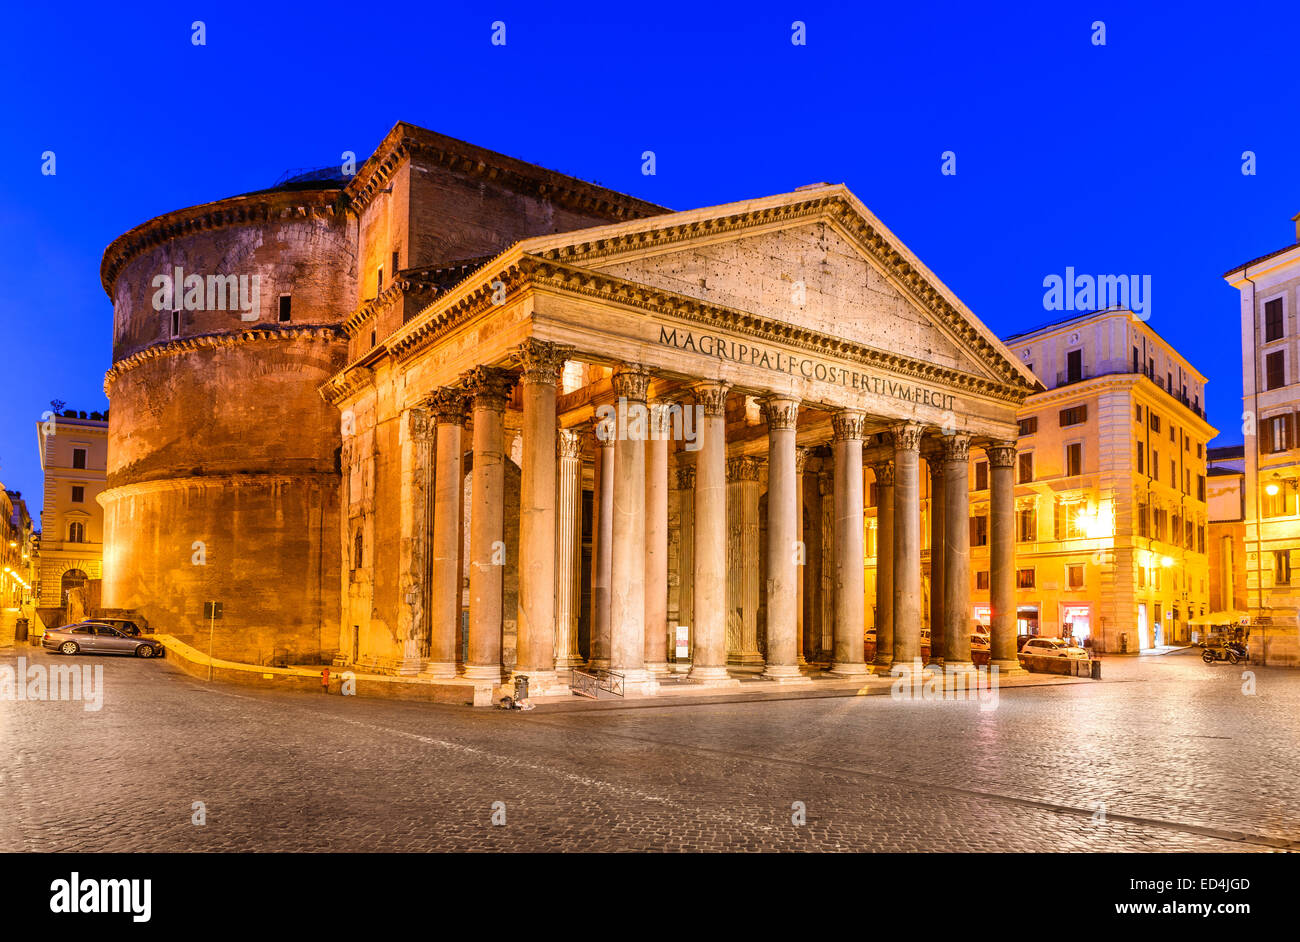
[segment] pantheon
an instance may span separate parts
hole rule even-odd
[[[111,399],[104,605],[138,609],[179,636],[208,637],[202,602],[224,599],[226,616],[215,628],[218,655],[258,663],[326,663],[450,683],[500,683],[521,672],[540,690],[563,689],[574,666],[615,671],[630,691],[653,693],[665,677],[706,686],[734,684],[742,675],[795,684],[819,672],[852,679],[927,656],[957,671],[971,668],[970,463],[980,452],[989,460],[992,664],[1016,667],[1013,474],[1018,405],[1040,385],[985,325],[843,185],[817,184],[742,202],[677,212],[401,123],[350,178],[319,175],[161,216],[120,237],[104,254],[103,278],[115,308],[114,363],[104,383]],[[257,315],[199,308],[158,311],[150,303],[152,277],[180,266],[197,277],[260,275]]]

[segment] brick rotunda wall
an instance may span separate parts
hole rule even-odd
[[[317,393],[317,387],[342,366],[345,346],[335,328],[354,298],[354,223],[334,210],[337,190],[253,194],[169,214],[128,232],[108,248],[103,264],[104,283],[114,302],[114,364],[104,381],[110,404],[107,489],[100,498],[105,510],[104,606],[143,612],[152,627],[207,649],[209,626],[203,615],[206,600],[222,601],[225,615],[215,626],[212,648],[218,657],[261,663],[313,663],[332,658],[338,640],[339,486],[335,455],[340,443],[338,415]],[[178,338],[172,336],[171,311],[154,309],[155,277],[178,266],[188,275],[259,275],[260,304],[254,321],[233,310],[182,311]],[[291,321],[278,321],[279,297],[291,295]]]

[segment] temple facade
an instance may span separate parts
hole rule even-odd
[[[337,663],[435,678],[498,682],[520,672],[544,690],[564,683],[563,669],[584,663],[620,673],[628,690],[653,691],[660,676],[675,670],[704,685],[730,684],[742,670],[779,682],[798,681],[817,668],[848,678],[921,658],[922,599],[921,473],[941,467],[943,555],[927,596],[942,614],[942,630],[932,632],[930,657],[958,670],[971,667],[970,463],[975,456],[989,463],[989,583],[993,664],[1016,668],[1014,485],[1018,408],[1039,386],[1032,373],[842,185],[819,185],[761,199],[528,238],[458,274],[459,281],[383,335],[358,318],[351,324],[349,360],[319,391],[340,414],[342,600]],[[864,495],[870,479],[883,512],[874,531],[881,575],[867,594]],[[863,635],[876,624],[876,653],[868,663]],[[382,189],[398,162],[363,185]],[[357,278],[383,283],[377,262]]]

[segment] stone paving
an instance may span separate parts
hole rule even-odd
[[[518,713],[206,685],[163,663],[120,658],[56,658],[32,648],[0,648],[0,667],[14,665],[19,652],[38,665],[86,663],[104,666],[104,708],[88,713],[80,702],[0,702],[0,851],[233,850],[359,851],[494,850],[1247,851],[1300,848],[1300,787],[1292,762],[1300,736],[1300,672],[1260,668],[1253,697],[1242,693],[1242,668],[1203,665],[1193,654],[1106,660],[1103,682],[1004,690],[994,711],[973,703],[899,702],[883,697],[672,706],[576,713]],[[206,824],[192,824],[193,802],[204,802]],[[495,802],[504,802],[505,825],[492,825]],[[806,824],[792,823],[796,801],[806,809]]]

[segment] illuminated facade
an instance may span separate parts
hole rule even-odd
[[[44,478],[39,565],[39,605],[43,608],[61,609],[67,604],[67,591],[101,578],[103,550],[103,511],[97,499],[105,484],[108,420],[97,413],[67,413],[37,422],[38,444]]]
[[[1300,560],[1300,418],[1300,334],[1296,314],[1300,299],[1300,218],[1296,216],[1297,242],[1226,272],[1225,280],[1240,292],[1243,390],[1243,509],[1239,558],[1246,607],[1255,623],[1251,638],[1252,650],[1272,663],[1300,664],[1300,644],[1297,637],[1297,610],[1300,606],[1300,579],[1292,576],[1292,566]]]
[[[1010,349],[1036,374],[1047,389],[1028,398],[1021,410],[1016,498],[1018,617],[1022,631],[1058,636],[1069,626],[1075,639],[1090,637],[1107,653],[1190,641],[1189,619],[1208,610],[1206,457],[1208,443],[1216,433],[1204,416],[1204,377],[1147,324],[1129,311],[1113,309],[1074,317],[1004,340]],[[974,468],[972,567],[978,581],[986,567],[981,516],[985,511],[983,469]],[[985,593],[977,584],[977,608]]]

